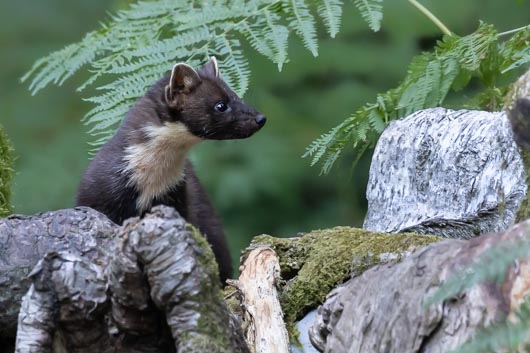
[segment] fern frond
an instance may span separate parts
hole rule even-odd
[[[49,84],[52,83],[60,85],[74,73],[78,69],[82,66],[89,63],[95,58],[97,49],[91,48],[98,40],[94,39],[98,36],[92,33],[87,35],[83,41],[77,45],[69,45],[63,49],[37,61],[29,72],[22,77],[22,82],[25,82],[30,76],[34,76],[29,88],[33,95]],[[64,61],[72,62],[72,66],[65,70]]]
[[[402,93],[397,108],[403,110],[403,115],[405,116],[423,108],[436,106],[442,103],[459,71],[458,61],[455,58],[450,56],[439,58],[424,53],[414,65],[414,71],[409,71],[411,80]],[[424,72],[419,76],[417,70]]]
[[[246,22],[242,23],[241,33],[245,36],[253,48],[278,65],[278,69],[281,71],[283,64],[286,62],[287,56],[288,36],[289,32],[288,28],[280,24],[279,23],[280,19],[279,15],[273,12],[269,13],[267,12],[263,17],[257,18],[256,23],[250,23]]]
[[[375,32],[379,31],[381,25],[382,17],[383,19],[382,4],[383,0],[354,0],[353,2],[360,12],[362,17],[368,24],[371,29]]]
[[[496,43],[497,39],[497,32],[493,26],[485,23],[481,22],[477,31],[465,37],[451,36],[444,36],[443,41],[438,43],[436,50],[437,55],[451,56],[458,59],[459,63],[462,68],[471,71],[479,70],[480,65],[487,57],[492,44]]]
[[[240,42],[236,39],[229,39],[225,37],[221,37],[216,41],[215,46],[214,53],[222,59],[218,62],[221,66],[226,68],[222,74],[223,79],[237,94],[242,96],[246,91],[248,89],[250,72],[247,61],[242,52]]]
[[[333,39],[339,31],[342,16],[342,12],[343,0],[319,0],[318,3],[317,12],[323,20],[329,34]]]
[[[288,9],[289,11],[288,19],[291,25],[294,29],[297,35],[301,38],[304,45],[315,57],[318,56],[318,48],[316,36],[315,20],[304,0],[290,0]]]
[[[504,60],[501,66],[501,73],[506,73],[530,62],[530,25],[524,29],[520,31],[502,45],[501,54]]]
[[[32,79],[30,89],[33,94],[51,83],[60,85],[80,69],[88,66],[91,76],[77,89],[81,91],[94,84],[102,77],[111,77],[111,83],[97,88],[103,94],[86,99],[96,105],[84,119],[87,124],[93,125],[92,134],[104,134],[121,120],[118,114],[124,113],[124,107],[138,97],[165,72],[177,62],[184,62],[197,67],[211,55],[216,55],[223,76],[236,92],[242,94],[248,89],[250,72],[241,48],[240,40],[242,35],[252,47],[278,65],[279,71],[287,60],[288,37],[291,31],[300,37],[306,48],[316,56],[318,48],[315,18],[306,0],[236,0],[232,1],[214,0],[202,3],[179,0],[152,0],[138,2],[112,16],[99,30],[88,33],[79,43],[72,44],[37,61],[22,80]],[[333,37],[339,29],[342,0],[322,0],[317,12],[324,21],[329,32]]]
[[[477,31],[465,37],[451,36],[446,36],[438,43],[433,53],[424,53],[414,58],[408,68],[406,76],[399,86],[378,96],[378,102],[366,104],[340,125],[341,129],[333,129],[327,134],[325,139],[319,138],[311,146],[314,164],[320,159],[323,165],[322,170],[327,172],[336,159],[336,150],[345,146],[345,139],[350,140],[354,147],[369,145],[373,145],[379,134],[390,120],[405,116],[419,110],[436,106],[442,104],[451,87],[455,87],[455,79],[464,77],[460,73],[471,73],[485,80],[485,63],[490,64],[498,50],[496,31],[492,26],[481,23]]]
[[[276,24],[277,18],[273,13],[265,12],[265,17],[267,21],[267,27],[272,35],[271,43],[275,49],[276,53],[274,62],[278,65],[278,70],[281,71],[283,64],[287,59],[288,31],[287,27]]]

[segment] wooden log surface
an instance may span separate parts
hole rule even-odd
[[[92,258],[81,251],[49,251],[28,276],[31,285],[24,299],[19,316],[16,353],[74,352],[85,353],[137,353],[210,352],[215,353],[236,352],[249,353],[239,325],[229,311],[221,295],[217,267],[211,250],[205,239],[182,219],[174,209],[160,206],[155,208],[142,219],[134,218],[126,221],[122,227],[111,226],[118,232]],[[93,218],[108,221],[103,215],[95,213]],[[13,352],[5,345],[0,348],[1,352]],[[29,220],[29,226],[37,222],[35,217]],[[68,222],[62,223],[68,235]]]
[[[47,212],[30,216],[14,215],[0,220],[0,343],[5,339],[11,339],[15,337],[18,313],[22,297],[29,288],[31,282],[28,275],[40,259],[44,257],[48,252],[67,251],[74,253],[81,254],[89,260],[93,260],[102,256],[109,243],[117,232],[118,226],[97,211],[84,207]]]
[[[289,353],[289,339],[283,318],[283,313],[280,305],[279,294],[277,287],[280,279],[280,269],[278,257],[270,247],[262,246],[250,251],[240,269],[241,273],[238,281],[230,281],[231,285],[237,288],[241,301],[245,325],[245,336],[247,341],[254,349],[255,353]]]

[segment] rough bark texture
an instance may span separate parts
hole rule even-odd
[[[119,311],[113,310],[113,317],[120,323],[119,328],[128,334],[138,337],[138,321],[134,316],[141,310],[146,310],[149,318],[155,322],[150,305],[151,301],[165,318],[177,352],[248,352],[246,345],[241,345],[240,331],[231,331],[232,326],[228,324],[232,319],[221,295],[218,270],[213,253],[205,239],[172,209],[167,207],[155,207],[149,215],[140,220],[127,221],[124,225],[123,244],[118,246],[122,254],[117,251],[112,258],[110,287],[113,294],[113,303],[119,303]],[[163,329],[155,329],[149,323],[145,328],[159,336]],[[131,293],[143,294],[132,298]],[[127,283],[127,287],[122,289],[122,283]],[[149,296],[145,291],[150,287]],[[123,352],[131,352],[129,347]],[[157,350],[164,353],[168,350]],[[146,277],[142,279],[142,272]]]
[[[66,252],[50,252],[37,265],[29,277],[33,279],[33,284],[23,299],[19,317],[16,347],[15,353],[38,353],[65,352],[88,353],[93,352],[108,353],[113,352],[107,332],[105,312],[108,306],[107,287],[102,268],[77,255]]]
[[[19,317],[16,352],[87,352],[167,353],[176,352],[249,352],[238,324],[229,312],[221,295],[218,278],[218,270],[208,243],[195,229],[187,225],[174,209],[158,206],[142,219],[135,218],[128,220],[122,228],[112,224],[101,214],[87,209],[58,211],[57,213],[25,218],[13,217],[7,220],[7,228],[12,229],[9,239],[13,242],[29,239],[26,232],[17,229],[38,229],[36,239],[45,238],[56,245],[54,234],[69,235],[72,230],[67,221],[55,224],[47,219],[55,220],[63,213],[79,228],[91,224],[83,236],[91,239],[91,245],[79,248],[74,240],[65,242],[62,247],[45,246],[50,251],[28,276],[32,284],[23,301]],[[113,239],[106,238],[100,245],[106,252],[98,252],[96,238],[102,235],[101,224],[106,231],[118,231]],[[40,253],[31,253],[26,248],[28,256],[38,257]],[[19,304],[12,300],[10,309]],[[10,286],[3,294],[13,290]],[[20,274],[20,265],[15,269]]]
[[[421,111],[393,124],[383,134],[374,153],[368,190],[369,212],[364,227],[396,232],[410,230],[455,238],[469,238],[494,230],[504,230],[513,221],[526,192],[525,169],[528,170],[524,152],[521,159],[516,142],[524,150],[529,139],[530,101],[520,99],[511,109],[507,118],[504,113],[456,112],[439,109]],[[530,259],[515,260],[503,283],[483,283],[442,303],[425,307],[426,301],[446,280],[467,267],[474,260],[489,250],[522,240],[529,241],[530,221],[526,221],[507,231],[468,240],[449,240],[430,245],[404,259],[401,263],[378,265],[353,278],[330,293],[325,303],[318,308],[316,321],[310,331],[310,339],[321,352],[397,352],[442,352],[454,349],[472,337],[485,326],[505,320],[530,292]]]
[[[75,209],[68,209],[28,216],[14,215],[4,219],[0,219],[0,343],[5,339],[14,338],[16,329],[17,317],[22,297],[30,287],[31,279],[27,277],[38,261],[49,252],[66,251],[82,255],[89,260],[94,260],[102,255],[112,238],[118,231],[118,226],[113,223],[100,213],[89,208],[80,207]]]
[[[512,242],[523,239],[529,240],[530,221],[526,221],[505,232],[476,238],[470,241],[458,240],[448,240],[431,245],[411,255],[398,264],[377,265],[331,292],[326,301],[318,310],[317,319],[310,333],[313,342],[320,351],[348,353],[361,352],[410,353],[445,352],[457,347],[471,337],[480,329],[492,323],[505,319],[510,312],[529,291],[530,275],[526,269],[529,263],[527,259],[513,265],[502,284],[483,283],[462,294],[444,302],[425,308],[424,304],[429,297],[448,278],[464,268],[474,259],[502,242]]]
[[[373,156],[367,190],[368,210],[363,228],[374,231],[393,232],[409,231],[424,234],[433,234],[444,237],[465,239],[483,234],[507,229],[513,222],[517,211],[526,191],[524,167],[507,118],[504,112],[493,113],[478,111],[454,111],[442,108],[437,108],[420,111],[405,118],[391,123],[380,137]]]
[[[245,324],[245,337],[256,353],[289,353],[289,340],[283,317],[283,313],[280,305],[278,288],[280,279],[280,267],[277,255],[271,248],[263,246],[250,251],[241,267],[241,273],[238,281],[231,281],[231,285],[236,287],[240,296]]]

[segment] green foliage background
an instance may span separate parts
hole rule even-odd
[[[404,77],[411,58],[423,50],[431,50],[436,40],[442,38],[439,30],[405,1],[386,1],[384,9],[384,18],[381,32],[373,33],[350,2],[345,2],[342,28],[335,39],[330,39],[321,27],[319,33],[319,56],[315,59],[298,40],[290,43],[289,62],[279,74],[276,66],[253,50],[247,50],[252,75],[246,100],[269,117],[265,129],[248,140],[238,141],[208,142],[196,147],[192,156],[201,177],[222,216],[233,248],[239,249],[247,245],[250,237],[262,233],[288,237],[300,232],[337,225],[361,226],[366,207],[365,194],[370,154],[365,155],[354,171],[350,167],[353,156],[346,153],[327,177],[319,177],[320,168],[310,168],[308,161],[300,158],[309,144],[324,132],[337,125],[363,104],[374,100],[377,94],[396,86]],[[72,206],[75,192],[81,173],[87,164],[90,139],[79,119],[93,106],[81,100],[92,92],[81,95],[74,90],[87,79],[86,75],[78,75],[61,87],[49,87],[31,98],[26,85],[20,84],[19,79],[31,66],[35,60],[70,43],[79,41],[85,33],[98,28],[100,21],[107,19],[106,12],[118,9],[128,1],[78,0],[43,0],[36,2],[0,2],[0,43],[3,53],[0,57],[0,118],[15,146],[17,158],[16,175],[13,187],[13,202],[17,213],[29,213]],[[530,9],[529,1],[501,0],[431,1],[422,2],[458,35],[466,35],[476,30],[479,19],[496,26],[500,32],[528,24]],[[479,86],[471,84],[469,89],[449,98],[448,104],[456,106],[474,95]]]

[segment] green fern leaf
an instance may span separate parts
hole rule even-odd
[[[379,31],[381,23],[383,16],[382,9],[382,5],[383,0],[354,0],[353,2],[360,12],[362,17],[368,24],[371,29],[375,32]]]
[[[451,36],[445,36],[443,40],[438,43],[434,53],[424,53],[414,58],[408,68],[406,77],[398,87],[378,96],[378,102],[366,104],[342,124],[340,129],[332,129],[330,133],[334,132],[338,136],[327,136],[326,140],[319,139],[316,144],[311,145],[313,152],[313,165],[321,158],[326,171],[330,169],[330,161],[326,160],[328,154],[335,160],[336,150],[345,146],[344,139],[351,139],[353,146],[373,145],[379,134],[390,120],[405,116],[419,110],[440,105],[448,94],[450,88],[455,86],[455,81],[461,72],[470,72],[476,75],[485,74],[486,70],[479,71],[486,64],[491,64],[491,58],[498,52],[496,31],[492,26],[481,23],[477,31],[465,37]]]
[[[342,16],[342,12],[343,0],[320,0],[318,6],[317,11],[320,16],[324,21],[328,33],[333,39],[339,31]]]
[[[530,25],[523,30],[520,31],[502,45],[501,54],[503,56],[504,60],[501,66],[501,73],[506,73],[526,64],[530,62]]]
[[[222,73],[223,78],[227,83],[238,95],[242,96],[248,88],[250,71],[248,67],[248,63],[243,54],[240,47],[241,45],[237,39],[228,39],[225,37],[221,37],[216,43],[214,54],[222,58],[219,65],[225,69]]]
[[[108,83],[97,88],[100,94],[86,99],[96,105],[82,120],[91,126],[91,134],[108,137],[132,102],[177,62],[185,62],[196,67],[200,65],[212,54],[217,57],[222,75],[238,94],[242,94],[248,89],[250,72],[239,41],[242,35],[253,48],[277,64],[280,71],[287,60],[288,35],[293,32],[301,39],[305,47],[316,56],[318,48],[315,18],[306,0],[236,0],[228,2],[223,0],[213,0],[203,3],[180,0],[152,0],[137,2],[111,16],[109,21],[103,24],[99,30],[88,33],[80,42],[72,44],[37,61],[21,80],[25,81],[31,79],[30,90],[35,93],[50,84],[61,84],[81,68],[87,68],[92,75],[77,90],[83,90],[104,78]],[[332,37],[339,31],[342,0],[320,0],[317,11]]]
[[[278,70],[281,71],[283,65],[287,59],[288,30],[285,26],[278,25],[274,22],[278,21],[277,17],[274,13],[265,12],[265,16],[267,23],[267,27],[270,32],[272,36],[271,43],[275,51],[275,59],[273,60],[278,66]]]
[[[480,69],[480,64],[488,57],[488,53],[491,48],[492,44],[496,43],[497,39],[497,33],[494,27],[484,23],[480,23],[479,27],[476,32],[464,37],[452,36],[444,36],[443,41],[438,43],[438,47],[436,49],[436,53],[439,55],[449,56],[457,58],[462,69],[473,71]]]
[[[408,85],[402,94],[398,105],[398,109],[403,109],[403,115],[406,116],[418,110],[436,106],[442,103],[459,72],[459,68],[457,60],[453,57],[439,58],[434,58],[429,55],[425,54],[420,61],[426,66],[423,69],[424,73],[418,76],[416,81]],[[419,64],[414,69],[419,70]]]
[[[241,32],[247,39],[253,48],[272,61],[277,64],[280,71],[287,58],[287,54],[288,36],[289,32],[288,28],[278,23],[280,19],[278,15],[274,13],[267,13],[265,16],[258,18],[255,23],[250,23],[246,22],[242,24]]]
[[[318,56],[318,48],[316,34],[315,20],[304,0],[290,0],[289,13],[290,11],[288,18],[292,27],[294,28],[296,33],[302,40],[306,48],[311,52],[314,57]]]

